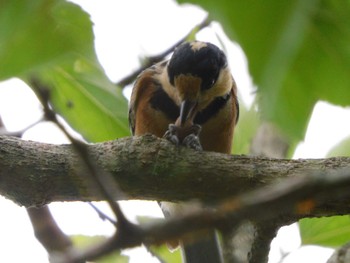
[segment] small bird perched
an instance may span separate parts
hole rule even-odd
[[[165,138],[178,145],[182,145],[199,150],[212,151],[230,154],[231,150],[234,128],[238,120],[239,114],[236,85],[229,69],[226,56],[218,47],[210,43],[195,41],[181,44],[174,52],[170,60],[161,62],[143,71],[136,80],[131,97],[129,111],[129,122],[133,135],[142,135],[148,133]],[[221,252],[212,232],[211,237],[205,238],[193,244],[185,244],[183,251],[186,263],[203,262],[221,262]]]

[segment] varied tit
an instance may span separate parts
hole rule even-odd
[[[239,117],[239,109],[236,85],[228,66],[225,54],[216,46],[210,43],[196,41],[182,44],[175,50],[170,60],[161,62],[143,71],[136,80],[131,97],[129,112],[129,122],[133,135],[153,134],[159,137],[164,137],[176,144],[183,145],[193,148],[230,154],[232,144],[234,129]],[[222,262],[222,256],[214,231],[210,231],[206,237],[194,244],[184,244],[183,253],[187,263]],[[162,201],[161,206],[165,214],[177,214],[184,210],[184,205],[176,205]]]
[[[174,143],[184,144],[194,148],[230,154],[235,124],[238,120],[239,114],[236,85],[228,66],[225,54],[217,47],[210,43],[195,41],[180,45],[173,54],[170,60],[161,62],[143,71],[139,76],[135,83],[131,97],[129,112],[129,122],[133,135],[139,135],[150,133],[160,137],[164,136]]]

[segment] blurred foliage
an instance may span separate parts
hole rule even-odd
[[[255,135],[260,124],[260,119],[258,113],[254,104],[249,109],[242,103],[240,103],[240,115],[238,123],[235,128],[234,141],[232,151],[233,154],[249,154],[250,150],[251,143]]]
[[[73,245],[78,248],[87,248],[94,245],[99,244],[107,239],[106,238],[105,236],[90,236],[78,235],[69,236],[73,242]],[[121,255],[120,251],[114,251],[114,252],[105,256],[100,258],[93,262],[100,263],[116,263],[114,262],[123,263],[128,263],[129,261],[129,257],[124,255]]]
[[[38,69],[52,65],[61,61],[76,53],[83,54],[91,53],[93,49],[93,36],[88,15],[82,12],[80,8],[72,4],[67,3],[63,1],[49,0],[28,1],[14,0],[8,0],[6,1],[1,1],[0,16],[0,79],[2,80],[10,77],[23,75],[33,70]]]
[[[127,102],[122,93],[122,90],[114,85],[105,75],[98,63],[81,56],[76,58],[76,60],[44,69],[37,74],[44,83],[49,83],[49,87],[51,91],[51,101],[55,107],[55,111],[64,117],[69,124],[85,137],[89,141],[97,142],[115,139],[116,138],[130,135],[127,117]]]
[[[161,246],[152,246],[150,249],[153,254],[154,254],[164,262],[171,263],[178,263],[183,261],[181,261],[182,259],[180,249],[176,249],[175,251],[171,252],[166,244]]]
[[[347,137],[336,145],[328,152],[327,157],[333,157],[346,156],[350,156],[350,137]]]
[[[319,218],[308,218],[300,220],[299,225],[301,234],[302,244],[305,245],[317,245],[331,247],[335,248],[343,245],[350,241],[350,217],[347,215],[343,216],[339,216]]]
[[[254,81],[258,87],[258,107],[261,117],[277,123],[290,138],[292,144],[302,139],[314,104],[320,99],[343,106],[350,104],[350,79],[348,75],[350,67],[350,26],[350,1],[321,0],[263,1],[258,2],[251,0],[243,1],[179,0],[180,3],[194,3],[209,11],[210,17],[220,22],[227,34],[241,45],[249,61],[249,69]],[[129,135],[127,120],[127,104],[120,91],[109,81],[97,60],[94,48],[92,26],[88,15],[75,4],[60,0],[12,1],[7,0],[1,2],[0,17],[0,79],[18,76],[27,79],[35,74],[44,79],[53,90],[52,95],[53,106],[69,123],[89,141],[101,141]]]
[[[320,0],[308,0],[276,1],[272,0],[260,1],[248,0],[244,1],[210,0],[177,0],[181,3],[192,3],[200,6],[209,12],[211,18],[220,22],[231,39],[239,43],[247,56],[249,63],[249,69],[254,81],[258,87],[259,107],[263,118],[277,123],[293,142],[303,139],[309,118],[314,105],[320,99],[339,105],[350,105],[350,80],[349,76],[350,62],[350,1]]]
[[[27,81],[33,77],[38,77],[44,81],[44,85],[51,89],[51,101],[55,111],[64,117],[68,123],[88,140],[93,142],[110,140],[130,134],[127,122],[127,102],[120,89],[113,84],[107,77],[97,59],[94,48],[94,38],[92,30],[92,24],[88,15],[78,6],[72,3],[60,0],[42,0],[32,1],[9,0],[0,2],[0,81],[12,77],[19,77]]]
[[[276,1],[272,0],[260,1],[249,0],[245,1],[177,0],[181,3],[191,3],[199,5],[209,12],[211,18],[220,22],[230,38],[240,44],[248,59],[250,72],[258,89],[258,103],[259,113],[264,119],[275,122],[289,137],[292,146],[304,138],[306,129],[313,107],[318,100],[324,100],[334,104],[343,106],[350,105],[350,80],[349,76],[350,64],[350,1],[319,0],[306,0]],[[327,246],[338,246],[350,241],[349,216],[316,219],[305,219],[300,222],[300,227],[303,244],[313,244]],[[250,137],[255,128],[256,118],[250,115],[252,126],[242,117],[235,138],[235,144],[243,143],[243,145],[235,145],[241,152],[247,152],[247,138],[238,138],[242,136]],[[350,139],[347,139],[332,150],[330,156],[349,155],[350,151]],[[242,115],[252,112],[243,108]]]

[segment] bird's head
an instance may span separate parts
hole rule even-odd
[[[196,41],[194,42],[184,43],[177,48],[170,59],[167,69],[170,84],[175,88],[175,93],[180,103],[180,115],[179,120],[182,127],[187,120],[192,121],[198,111],[206,107],[214,98],[223,96],[229,93],[232,87],[233,80],[227,64],[227,60],[225,54],[216,46],[210,43]]]

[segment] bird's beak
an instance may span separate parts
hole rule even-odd
[[[194,110],[197,104],[197,102],[193,100],[185,100],[181,103],[180,112],[180,125],[183,126],[188,119],[194,117]]]

